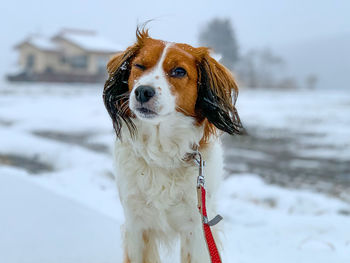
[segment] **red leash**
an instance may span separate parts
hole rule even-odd
[[[199,167],[199,174],[197,180],[197,186],[198,208],[202,218],[203,230],[208,250],[210,257],[212,263],[222,263],[214,238],[211,231],[211,226],[213,226],[223,219],[219,214],[213,219],[209,221],[208,220],[206,208],[206,191],[204,187],[205,181],[203,170],[205,164],[200,153],[196,152],[200,159],[195,158],[196,163]]]

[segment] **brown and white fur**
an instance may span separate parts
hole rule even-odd
[[[104,102],[113,122],[117,137],[115,145],[116,178],[121,202],[125,212],[124,254],[124,263],[160,263],[158,249],[160,244],[169,245],[179,237],[181,242],[181,263],[210,262],[203,235],[201,222],[197,207],[196,185],[197,169],[190,157],[197,146],[206,162],[205,166],[208,215],[215,216],[215,197],[223,172],[223,158],[219,135],[221,130],[230,134],[238,134],[243,130],[234,105],[238,89],[230,72],[210,56],[207,48],[195,48],[185,44],[171,43],[150,38],[147,30],[138,31],[136,43],[112,58],[108,64],[109,78],[106,82],[104,92]]]

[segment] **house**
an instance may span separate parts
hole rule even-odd
[[[45,38],[41,36],[35,35],[29,37],[15,46],[19,53],[19,62],[20,72],[16,74],[7,76],[8,81],[34,81],[57,82],[103,82],[106,78],[106,64],[112,55],[123,50],[123,48],[109,40],[98,35],[96,32],[92,31],[69,29],[64,29],[57,34],[50,38]]]

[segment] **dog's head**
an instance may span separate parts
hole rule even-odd
[[[204,140],[208,139],[211,134],[216,134],[217,129],[221,130],[230,134],[240,134],[243,130],[238,114],[234,105],[239,91],[230,72],[222,65],[210,56],[208,48],[195,48],[186,44],[170,43],[150,38],[146,30],[137,30],[137,41],[125,51],[114,56],[109,62],[107,66],[109,77],[105,84],[104,93],[104,103],[113,121],[114,128],[118,137],[121,137],[121,128],[124,122],[129,129],[130,133],[134,134],[136,128],[132,119],[137,118],[143,121],[157,123],[162,122],[168,116],[177,112],[194,119],[194,125],[204,125]]]

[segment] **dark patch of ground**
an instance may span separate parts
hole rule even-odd
[[[41,161],[36,157],[28,157],[11,154],[0,154],[0,164],[3,165],[11,166],[16,167],[23,169],[27,171],[31,174],[39,174],[41,173],[53,171],[53,167],[49,164],[47,164]]]
[[[14,124],[13,123],[12,121],[11,121],[0,119],[0,126],[3,126],[8,127]]]
[[[332,195],[343,199],[350,202],[350,160],[339,160],[334,158],[306,157],[302,156],[298,150],[306,150],[310,149],[314,150],[319,148],[323,151],[328,148],[331,149],[332,145],[322,145],[303,144],[300,139],[319,137],[322,141],[322,134],[305,133],[293,134],[289,131],[272,129],[266,130],[259,130],[253,127],[248,130],[249,135],[243,136],[224,136],[223,140],[223,144],[226,149],[225,153],[226,167],[229,174],[246,173],[253,173],[259,175],[268,183],[277,184],[284,187],[300,188],[304,188]]]
[[[55,131],[34,131],[33,134],[40,137],[50,139],[57,141],[80,146],[96,152],[103,153],[109,153],[109,150],[107,146],[103,144],[97,143],[92,143],[87,140],[94,134],[90,133],[67,133]]]

